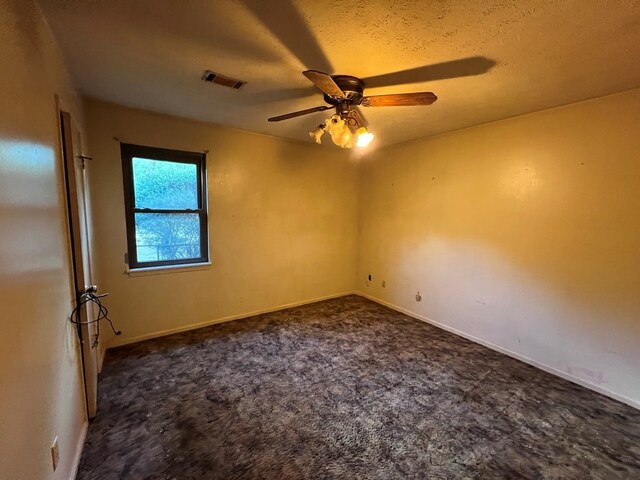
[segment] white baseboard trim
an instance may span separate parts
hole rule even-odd
[[[110,342],[104,350],[113,348],[173,334],[201,328],[212,325],[225,322],[243,319],[259,315],[287,309],[331,299],[357,294],[354,290],[346,292],[290,303],[268,308],[210,320],[202,322],[159,331],[120,340],[117,337]]]
[[[72,466],[70,474],[69,480],[75,480],[77,476],[81,458],[88,430],[89,423],[85,420],[83,424],[78,442],[72,463]]]
[[[355,294],[370,300],[394,310],[454,334],[521,361],[547,372],[614,399],[636,408],[640,410],[640,402],[609,390],[563,371],[497,345],[426,317],[394,304],[379,299],[357,290]]]

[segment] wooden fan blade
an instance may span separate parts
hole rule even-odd
[[[335,82],[331,76],[325,73],[313,70],[307,70],[302,73],[311,81],[322,91],[328,95],[332,97],[339,98],[345,98],[345,94]]]
[[[431,92],[416,92],[414,93],[395,94],[385,95],[377,95],[364,97],[361,105],[368,107],[395,106],[411,106],[430,105],[437,100],[437,96]]]
[[[290,113],[278,116],[272,117],[267,120],[270,122],[276,122],[297,117],[300,116],[312,113],[323,111],[330,109],[335,107],[325,105],[303,110]]]

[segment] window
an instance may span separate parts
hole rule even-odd
[[[208,261],[207,216],[205,154],[126,144],[121,144],[128,248],[128,263],[130,269],[159,266],[191,264]]]

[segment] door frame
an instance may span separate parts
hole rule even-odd
[[[80,304],[81,298],[87,287],[85,283],[86,274],[91,272],[90,259],[89,238],[83,238],[83,232],[81,222],[85,223],[84,237],[89,236],[86,221],[86,210],[82,219],[79,204],[81,200],[86,207],[84,187],[81,199],[76,176],[76,162],[78,155],[74,152],[73,121],[70,113],[64,109],[60,99],[56,97],[56,112],[58,117],[64,190],[67,214],[67,223],[69,238],[73,294],[76,306]],[[76,328],[80,345],[80,357],[86,413],[89,419],[95,417],[97,408],[97,387],[98,349],[92,347],[91,337],[92,325],[88,324],[78,324]],[[81,322],[86,322],[89,318],[88,312],[92,312],[91,308],[79,308],[78,317]],[[83,245],[87,250],[88,266],[83,255]]]

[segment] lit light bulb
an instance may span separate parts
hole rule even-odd
[[[356,145],[359,147],[365,147],[369,145],[375,136],[373,133],[367,131],[366,127],[360,127],[357,131],[357,140]]]

